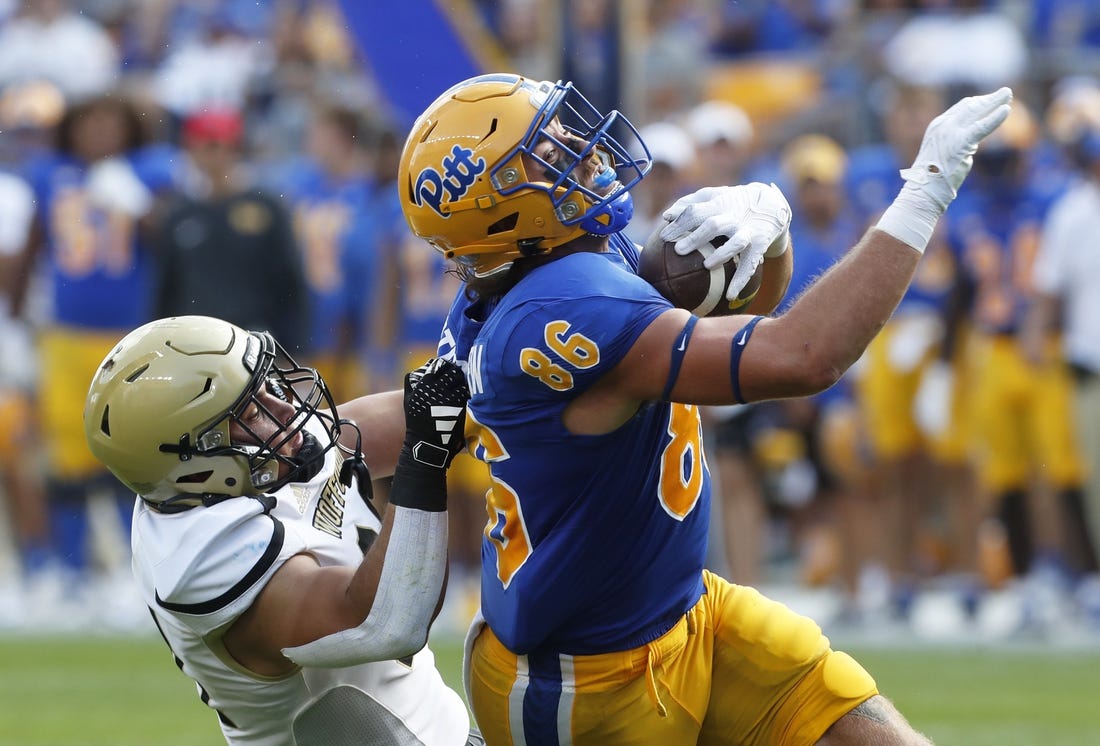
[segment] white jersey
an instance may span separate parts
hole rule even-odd
[[[1044,225],[1040,246],[1033,265],[1033,281],[1036,289],[1043,293],[1062,298],[1064,302],[1063,344],[1067,360],[1100,374],[1100,292],[1096,291],[1100,278],[1100,252],[1092,241],[1086,241],[1083,237],[1096,236],[1100,230],[1100,184],[1092,180],[1078,182],[1053,205]]]
[[[405,661],[384,661],[331,669],[303,668],[285,677],[265,677],[248,672],[233,660],[222,644],[222,633],[248,608],[277,569],[294,554],[309,553],[322,565],[359,565],[366,545],[380,530],[380,521],[357,494],[355,483],[347,489],[338,480],[339,455],[332,448],[321,471],[311,482],[287,485],[270,496],[230,498],[215,505],[166,514],[155,512],[139,499],[135,508],[132,537],[134,575],[159,627],[184,673],[196,681],[201,699],[217,712],[226,741],[231,745],[282,746],[373,744],[459,746],[466,743],[470,723],[466,708],[458,694],[446,686],[435,667],[433,654],[427,647]]]

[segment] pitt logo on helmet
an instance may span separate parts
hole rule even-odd
[[[472,159],[473,150],[454,145],[449,156],[442,159],[442,173],[433,168],[426,168],[421,171],[416,180],[414,191],[414,200],[419,207],[426,204],[443,217],[449,217],[449,212],[443,212],[442,203],[445,195],[451,202],[460,199],[476,181],[477,177],[486,170],[486,163],[484,158]]]

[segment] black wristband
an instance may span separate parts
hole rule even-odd
[[[402,449],[395,470],[389,494],[389,502],[394,505],[433,512],[441,512],[447,510],[447,499],[446,470],[421,463],[414,458],[407,444]]]

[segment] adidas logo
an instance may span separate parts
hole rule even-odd
[[[436,424],[436,429],[440,436],[441,442],[446,446],[454,435],[454,431],[459,417],[463,410],[461,407],[438,405],[433,405],[430,410],[432,416],[435,420]]]
[[[414,459],[422,463],[441,468],[446,465],[449,451],[446,447],[455,435],[455,430],[460,414],[464,411],[462,407],[443,405],[432,405],[429,410],[435,422],[436,431],[443,446],[421,441],[411,448]]]

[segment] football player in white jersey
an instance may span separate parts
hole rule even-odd
[[[458,746],[482,742],[471,734],[467,710],[459,695],[444,684],[425,642],[445,589],[447,557],[446,468],[462,445],[467,386],[457,366],[436,359],[406,376],[405,390],[364,396],[337,407],[317,371],[298,365],[268,333],[246,331],[219,319],[191,316],[154,321],[127,334],[104,359],[91,384],[84,411],[85,433],[92,452],[137,494],[132,539],[134,575],[156,623],[182,670],[195,680],[202,700],[216,711],[227,743],[263,746],[373,744]],[[389,504],[380,516],[370,502],[370,479],[394,474]]]

